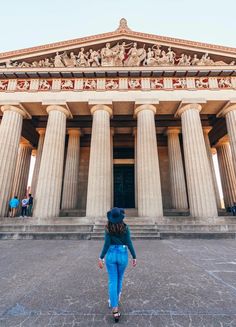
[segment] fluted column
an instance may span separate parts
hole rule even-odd
[[[39,134],[39,138],[38,145],[37,149],[36,154],[35,164],[32,178],[31,189],[31,193],[34,197],[35,195],[37,184],[39,171],[41,160],[43,147],[45,135],[46,129],[44,128],[38,128],[36,129]]]
[[[172,207],[176,209],[187,209],[188,207],[186,188],[184,172],[182,157],[179,139],[180,128],[174,127],[170,127],[167,129],[168,141],[168,149],[169,163],[170,173],[171,189]]]
[[[136,126],[133,130],[134,140],[134,162],[135,178],[135,208],[138,208],[138,193],[137,188],[138,190],[137,185],[137,130]]]
[[[92,133],[91,137],[90,154],[88,185],[87,197],[86,212],[86,216],[91,217],[104,217],[111,206],[111,152],[110,117],[112,113],[111,108],[105,105],[96,105],[91,108],[91,112],[93,116]]]
[[[219,141],[216,146],[218,158],[220,174],[221,178],[222,186],[223,193],[225,206],[226,208],[233,205],[236,200],[236,178],[233,165],[232,156],[231,150],[228,137],[225,137]]]
[[[234,170],[234,171],[236,175],[236,104],[232,104],[222,111],[221,115],[225,116],[228,134],[229,140],[230,145],[232,154]]]
[[[29,173],[30,164],[32,148],[31,144],[27,141],[25,140],[20,142],[16,167],[13,184],[12,192],[12,196],[17,196],[21,200],[26,196],[27,192],[27,185]]]
[[[66,125],[66,120],[68,113],[64,107],[57,105],[51,105],[46,108],[49,115],[47,125],[43,149],[40,167],[39,171],[38,180],[35,198],[35,204],[34,217],[37,217],[41,221],[46,221],[53,217],[59,216],[62,182],[65,141]]]
[[[209,139],[209,135],[208,135],[211,129],[211,127],[203,127],[204,138],[207,152],[208,157],[210,165],[211,171],[212,180],[214,188],[216,200],[217,206],[219,208],[221,208],[221,204],[219,190],[217,182],[216,176],[213,159],[211,146],[210,143]]]
[[[114,128],[111,128],[110,131],[111,131],[110,136],[111,134],[111,142],[110,140],[111,144],[111,207],[113,207],[114,203],[114,183],[113,162],[113,142],[114,132]]]
[[[155,123],[155,116],[156,110],[155,106],[148,104],[137,106],[135,113],[137,116],[137,172],[138,194],[138,212],[139,216],[158,218],[163,217],[163,211],[161,189],[159,165],[156,134]]]
[[[8,204],[11,194],[13,182],[14,175],[17,159],[18,149],[21,135],[23,118],[25,116],[25,112],[21,109],[15,106],[10,105],[6,105],[1,107],[3,114],[0,127],[0,189],[1,187],[0,196],[0,217],[6,216],[8,212]]]
[[[185,164],[190,210],[191,215],[199,219],[203,218],[213,218],[217,216],[217,209],[213,184],[211,176],[211,171],[206,149],[200,117],[201,105],[196,103],[191,103],[183,106],[178,110],[177,115],[181,116]]]
[[[62,209],[73,209],[77,208],[78,196],[78,188],[79,166],[80,143],[80,129],[70,128],[68,130],[69,138],[67,151],[66,162],[64,177],[63,189],[62,200]]]

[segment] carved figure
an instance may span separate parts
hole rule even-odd
[[[107,89],[114,90],[118,88],[119,86],[118,81],[114,80],[108,80],[107,82],[106,80],[105,88]]]
[[[180,78],[173,81],[173,87],[176,88],[185,88],[187,85],[187,83],[185,79]]]
[[[191,56],[188,56],[184,54],[181,54],[181,57],[179,59],[175,59],[179,66],[187,66],[191,65]]]
[[[141,87],[140,81],[137,79],[132,79],[130,80],[129,80],[128,84],[131,89],[136,89],[140,87]]]
[[[170,46],[168,49],[168,53],[167,51],[166,55],[168,59],[168,63],[171,65],[174,65],[175,61],[175,59],[176,55],[174,51],[173,52]]]
[[[152,46],[152,50],[154,51],[154,57],[157,61],[157,63],[161,55],[162,49],[161,51],[161,46],[158,44],[156,44]]]
[[[153,79],[155,80],[151,80],[150,87],[151,85],[151,89],[160,89],[164,87],[163,80],[159,79]]]
[[[127,54],[128,58],[125,60],[124,65],[127,66],[140,66],[140,63],[145,59],[146,55],[146,51],[144,47],[139,49],[137,49],[137,44],[135,41],[133,44],[133,47],[131,47]]]
[[[89,55],[88,63],[89,67],[91,65],[93,67],[100,66],[100,61],[99,63],[100,56],[99,51],[96,51],[92,49],[90,49],[87,58]]]
[[[209,87],[209,83],[208,79],[204,78],[198,78],[200,79],[196,79],[195,82],[196,88],[207,88]]]
[[[222,88],[228,88],[232,87],[232,84],[230,78],[221,78],[218,82],[219,87]]]
[[[81,49],[77,57],[78,58],[77,63],[78,61],[78,66],[81,67],[87,67],[88,65],[88,58],[86,54],[84,54],[84,48],[81,48]]]
[[[23,90],[25,91],[29,89],[30,83],[26,80],[22,81],[19,81],[16,86],[16,89],[19,90]]]
[[[149,47],[147,53],[146,57],[147,56],[145,60],[144,61],[144,65],[149,66],[156,66],[158,65],[158,61],[154,56],[154,51],[150,48]]]
[[[101,53],[101,66],[113,66],[114,64],[114,55],[113,51],[110,47],[110,43],[106,43],[106,47],[104,48],[102,48]]]
[[[87,89],[91,89],[95,90],[97,86],[96,81],[97,80],[85,80],[84,84],[84,88]]]
[[[194,54],[194,56],[191,62],[191,65],[194,66],[199,64],[200,60],[197,55],[198,54]]]
[[[54,67],[57,68],[64,67],[64,64],[62,60],[62,55],[61,55],[57,52],[56,51],[56,55],[53,60],[54,62]]]
[[[6,81],[0,81],[0,90],[6,90],[7,88],[8,82]]]
[[[50,83],[46,80],[40,80],[39,83],[39,90],[50,90],[51,88],[51,87]]]
[[[61,82],[61,88],[62,90],[69,89],[73,89],[74,88],[73,81],[71,80],[65,80]]]

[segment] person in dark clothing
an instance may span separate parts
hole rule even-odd
[[[33,201],[33,199],[32,194],[29,194],[28,197],[28,203],[27,214],[29,217],[32,216]]]
[[[124,209],[120,208],[114,207],[107,214],[108,222],[105,228],[105,240],[103,248],[99,258],[98,266],[102,269],[104,265],[104,258],[106,255],[106,266],[108,274],[109,284],[108,282],[109,298],[109,306],[111,306],[113,315],[115,322],[118,322],[121,315],[119,311],[119,301],[121,296],[122,286],[123,279],[125,270],[128,264],[128,254],[127,247],[133,257],[132,264],[134,268],[136,265],[136,254],[131,240],[130,231],[129,227],[123,221],[125,216]]]

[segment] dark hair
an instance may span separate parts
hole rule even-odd
[[[14,196],[15,199],[17,199],[17,196]]]
[[[33,194],[30,193],[27,195],[31,196]]]
[[[115,224],[109,221],[108,222],[106,226],[106,229],[109,234],[122,234],[126,232],[127,228],[126,224],[122,221],[123,222],[117,223]]]

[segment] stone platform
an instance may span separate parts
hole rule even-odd
[[[173,240],[155,241],[139,240],[133,242],[137,253],[138,264],[135,269],[129,266],[125,275],[121,304],[122,316],[118,326],[133,327],[236,327],[236,242],[232,240]],[[0,242],[0,260],[1,264],[0,275],[0,327],[105,327],[114,325],[107,304],[107,276],[105,270],[101,271],[97,266],[97,261],[103,242],[99,241],[26,241],[16,242],[11,240]]]
[[[158,223],[149,218],[131,217],[127,217],[126,221],[130,226],[133,239],[171,239],[175,238],[180,239],[220,239],[218,238],[232,239],[236,239],[236,217],[225,216],[219,217],[209,222],[196,220],[190,217],[182,216],[172,217],[166,216]],[[84,239],[91,240],[89,239],[99,240],[104,238],[104,231],[105,219],[95,219],[94,221],[85,217],[59,217],[45,224],[37,224],[37,221],[31,218],[6,218],[1,221],[0,228],[0,239],[68,239],[75,240]]]

